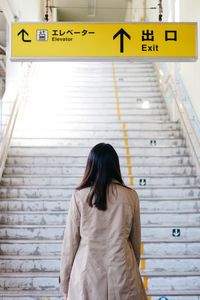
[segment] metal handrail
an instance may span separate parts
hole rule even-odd
[[[187,110],[184,104],[181,100],[181,97],[175,82],[171,74],[168,74],[166,78],[160,74],[158,66],[155,66],[156,70],[161,86],[163,97],[165,98],[166,93],[167,89],[170,89],[173,95],[173,104],[175,104],[176,111],[178,112],[180,121],[183,126],[183,128],[188,138],[189,144],[191,148],[193,155],[195,159],[195,164],[197,168],[197,174],[200,175],[200,141],[196,131],[195,130],[190,118]],[[193,138],[191,136],[191,132],[192,130],[192,134]],[[195,137],[195,142],[194,140]]]
[[[18,114],[19,108],[24,100],[25,100],[24,93],[25,85],[24,81],[27,80],[27,76],[30,71],[28,68],[24,73],[22,77],[22,81],[17,93],[14,97],[13,106],[10,113],[9,120],[6,127],[4,128],[0,145],[0,180],[1,180],[6,161],[9,148],[10,142],[15,124],[16,119]]]
[[[172,91],[174,95],[174,99],[176,103],[177,109],[178,107],[179,114],[185,128],[192,147],[198,163],[200,169],[200,163],[199,158],[197,152],[195,148],[189,132],[188,127],[185,122],[185,121],[183,117],[183,113],[181,113],[180,105],[181,104],[177,102],[179,101],[178,93],[174,90],[173,89],[172,83],[169,84],[172,86]],[[184,106],[185,105],[182,105],[182,109],[183,109],[189,123],[190,123],[190,127],[192,130],[194,134],[194,136],[196,140],[199,147],[200,149],[200,142],[198,137],[195,131],[190,119],[187,111]]]

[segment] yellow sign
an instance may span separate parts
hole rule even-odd
[[[106,60],[117,59],[129,59],[140,60],[147,59],[152,60],[181,61],[189,61],[197,59],[197,23],[100,23],[12,23],[12,36],[11,59],[16,60],[54,60],[59,59],[63,60],[82,59],[102,59]]]

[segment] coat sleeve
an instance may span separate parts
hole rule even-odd
[[[130,234],[130,241],[135,255],[138,266],[140,265],[140,258],[141,240],[141,230],[140,211],[140,207],[139,198],[137,192],[134,190],[133,189],[134,195],[134,202],[133,206],[134,208],[133,217],[132,226]]]
[[[65,229],[64,233],[64,237],[62,247],[61,253],[60,270],[59,282],[60,284],[60,291],[64,293],[68,293],[68,289],[70,276],[73,263],[79,244],[80,240],[80,213],[78,208],[76,199],[75,195],[75,191],[72,196],[68,215]]]

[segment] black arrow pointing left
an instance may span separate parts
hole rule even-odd
[[[22,29],[18,34],[19,37],[21,35],[23,43],[24,42],[31,42],[31,40],[25,39],[25,35],[28,36],[29,36],[28,32],[26,30]]]

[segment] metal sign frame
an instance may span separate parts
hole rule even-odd
[[[153,22],[130,23],[126,22],[122,23],[96,23],[78,22],[74,23],[70,22],[51,22],[47,23],[29,22],[24,23],[12,23],[11,30],[11,51],[10,56],[12,61],[152,61],[189,61],[189,62],[198,60],[198,22],[193,22],[175,23],[167,22],[163,23]],[[69,26],[68,28],[81,26],[86,27],[95,27],[109,28],[113,27],[109,36],[109,41],[113,47],[116,47],[118,54],[113,55],[108,51],[116,52],[108,47],[108,41],[106,44],[108,55],[73,55],[48,55],[36,56],[32,55],[28,56],[27,55],[17,56],[16,53],[20,47],[28,48],[32,41],[30,36],[26,29],[26,26],[35,26],[35,30],[42,31],[46,28],[54,26]],[[190,45],[192,48],[191,52],[195,54],[190,56],[176,55],[172,56],[152,55],[139,55],[130,55],[130,46],[134,39],[129,29],[135,27],[147,27],[152,28],[156,27],[161,28],[167,27],[172,28],[172,26],[189,26],[193,27],[193,36],[188,33],[187,34],[192,44],[186,42],[188,49]],[[154,47],[153,51],[154,53],[158,52],[158,45],[155,43],[149,46],[150,42],[154,42],[152,39],[152,31],[151,28],[145,38],[149,37],[150,39],[146,41],[144,52],[148,52],[146,47]],[[176,30],[165,30],[165,42],[166,40],[166,31],[169,32],[168,42],[167,47],[170,43],[173,46],[176,41],[177,43]],[[38,42],[37,46],[47,43],[48,36],[43,35],[43,40],[34,40],[33,43]],[[92,43],[90,38],[95,35],[94,31],[87,34],[88,43]],[[94,41],[94,45],[98,54],[100,50],[100,45],[98,40],[97,47]],[[18,39],[18,43],[21,43],[18,48],[14,39],[14,34],[16,39]],[[14,32],[15,26],[18,26],[20,30]],[[81,45],[77,44],[75,49],[81,49]],[[37,38],[37,34],[35,32],[35,39]],[[71,40],[64,45],[71,43]],[[60,52],[59,43],[57,46]],[[86,38],[83,36],[82,42]],[[74,47],[72,43],[69,47]],[[78,36],[78,32],[74,32],[77,34],[76,37]],[[86,35],[85,31],[82,35]],[[101,41],[102,39],[102,32],[101,34]],[[79,36],[81,35],[79,31]],[[84,49],[84,45],[82,49]]]

